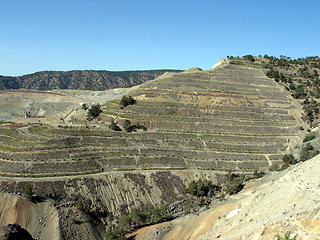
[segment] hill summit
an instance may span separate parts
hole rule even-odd
[[[261,69],[231,64],[224,64],[206,71],[196,68],[180,73],[167,73],[151,81],[144,83],[130,93],[136,103],[122,108],[118,100],[106,102],[102,107],[98,121],[89,122],[81,117],[81,108],[69,113],[67,129],[63,125],[63,118],[59,127],[48,124],[42,126],[31,124],[22,129],[2,127],[8,141],[1,153],[2,161],[1,173],[5,174],[26,174],[30,176],[75,174],[126,169],[208,169],[219,171],[235,171],[244,172],[267,169],[271,166],[282,162],[282,156],[291,148],[300,142],[303,134],[300,129],[302,123],[299,117],[299,109],[285,89],[265,75]],[[127,131],[124,125],[139,126],[147,131]],[[108,127],[112,122],[118,125],[121,131],[114,131]],[[50,116],[38,122],[50,123]],[[13,140],[12,135],[19,136],[19,141]],[[97,125],[97,128],[90,128],[90,124]]]

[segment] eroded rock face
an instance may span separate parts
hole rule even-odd
[[[35,195],[45,202],[34,204],[21,197],[4,194],[0,200],[0,226],[10,223],[18,223],[25,227],[33,234],[33,231],[41,239],[46,239],[44,235],[39,235],[39,231],[44,234],[45,227],[58,230],[57,234],[61,234],[62,239],[100,239],[105,231],[105,226],[109,226],[120,216],[128,213],[133,209],[146,204],[158,205],[165,204],[171,204],[186,197],[185,189],[188,183],[199,178],[212,180],[216,184],[221,183],[220,175],[213,171],[203,171],[178,170],[174,171],[138,171],[116,172],[88,177],[68,178],[42,179],[35,179],[32,183]],[[0,181],[0,191],[18,194],[16,193],[23,193],[23,186],[31,182],[21,179],[18,181]],[[47,222],[47,214],[49,208],[56,213],[57,226],[51,226],[53,221]],[[76,204],[80,198],[83,204],[92,214],[87,215],[77,209]],[[51,205],[45,201],[54,201],[57,209],[43,207]],[[39,208],[43,214],[31,214],[40,212]],[[8,212],[13,216],[9,218]]]
[[[22,228],[20,225],[16,224],[10,224],[6,226],[0,227],[0,240],[35,240],[26,229]]]

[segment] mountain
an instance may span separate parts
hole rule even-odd
[[[301,111],[286,90],[267,77],[262,70],[239,65],[227,64],[218,68],[205,71],[194,69],[179,73],[167,73],[151,81],[144,83],[130,93],[137,103],[121,108],[118,101],[111,101],[104,104],[98,121],[91,122],[98,127],[90,129],[90,123],[82,115],[87,112],[79,108],[72,111],[66,119],[58,119],[61,126],[47,124],[55,118],[49,114],[43,118],[35,118],[37,123],[47,123],[43,126],[30,124],[31,118],[19,118],[27,126],[22,132],[17,128],[7,129],[5,124],[2,131],[8,132],[7,143],[0,154],[4,160],[0,171],[6,174],[34,176],[42,176],[79,174],[117,170],[138,169],[188,169],[248,172],[267,169],[275,164],[281,164],[283,155],[301,141],[304,131],[300,129],[303,124],[297,112]],[[123,129],[126,121],[133,126],[140,126],[147,131],[123,132],[113,131],[108,127],[112,121]],[[19,138],[19,146],[12,138],[13,134]],[[13,161],[14,165],[7,166],[8,160]],[[66,127],[62,126],[65,121],[69,121]],[[88,124],[89,129],[83,128]],[[53,94],[53,98],[59,97]]]
[[[228,194],[235,193],[243,187],[245,178],[285,168],[301,159],[296,150],[305,144],[307,153],[316,153],[316,139],[309,138],[303,143],[309,128],[301,118],[303,110],[298,100],[293,98],[287,88],[265,75],[268,70],[262,63],[252,63],[252,59],[223,59],[211,70],[195,68],[182,72],[167,73],[127,90],[99,92],[74,90],[36,91],[4,91],[1,95],[4,109],[21,107],[28,97],[41,100],[41,104],[30,100],[27,104],[38,112],[25,117],[21,115],[0,124],[0,189],[2,198],[0,211],[17,212],[14,216],[19,216],[15,223],[28,230],[34,238],[44,239],[38,225],[40,215],[45,222],[44,226],[49,225],[50,217],[45,211],[53,211],[56,225],[53,232],[58,239],[100,239],[110,229],[121,223],[126,230],[161,220],[168,220],[182,214],[177,210],[191,208],[194,197],[190,197],[189,186],[199,180],[212,183],[211,196],[226,199]],[[240,183],[225,196],[223,190],[230,179]],[[208,206],[212,199],[199,197],[200,206]],[[7,225],[11,215],[1,215],[0,225]],[[35,202],[25,209],[26,199],[18,195],[23,195]],[[90,98],[98,99],[101,105],[90,103]],[[115,239],[113,233],[108,232],[108,239]],[[36,216],[32,215],[31,208],[40,213]],[[93,108],[98,112],[97,117],[92,115]],[[150,213],[151,221],[148,217],[145,212]],[[14,204],[13,199],[22,203]],[[155,209],[149,205],[160,207]],[[149,219],[144,222],[140,219]]]
[[[9,89],[17,89],[21,88],[28,89],[49,90],[56,89],[70,89],[93,90],[104,90],[114,88],[122,88],[137,85],[161,75],[166,72],[180,72],[180,70],[159,70],[137,71],[104,71],[85,70],[81,71],[43,71],[18,77],[0,76],[0,90]]]

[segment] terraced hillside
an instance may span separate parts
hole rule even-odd
[[[229,171],[251,172],[255,169],[268,169],[272,164],[280,162],[284,153],[299,142],[303,134],[300,129],[302,124],[299,119],[298,108],[293,103],[292,99],[282,87],[272,80],[266,77],[262,70],[243,66],[226,64],[225,66],[205,71],[194,69],[180,73],[169,73],[141,85],[132,95],[136,100],[136,104],[120,109],[118,101],[107,102],[104,106],[100,121],[85,126],[75,122],[73,126],[56,127],[48,125],[32,124],[28,125],[2,124],[0,130],[0,175],[12,177],[41,177],[75,175],[82,175],[119,170],[185,169],[214,170],[218,173]],[[125,132],[116,132],[107,127],[113,119],[121,128],[126,118],[133,124],[139,123],[147,128],[147,131]]]

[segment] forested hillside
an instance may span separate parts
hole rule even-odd
[[[30,89],[46,90],[59,89],[70,89],[93,90],[104,90],[112,88],[129,87],[140,84],[149,80],[153,79],[166,72],[180,72],[180,70],[164,70],[132,71],[96,71],[92,70],[80,71],[43,71],[17,77],[4,76],[0,76],[0,90],[9,89],[17,89],[21,88]]]

